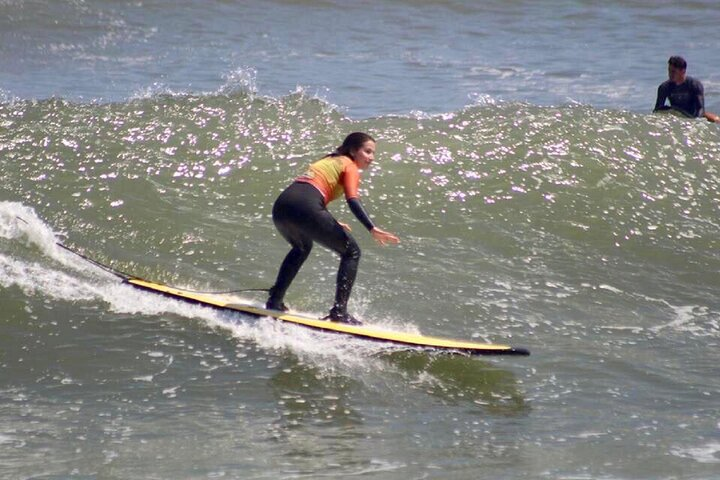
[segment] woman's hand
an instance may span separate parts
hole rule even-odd
[[[379,244],[384,245],[389,243],[396,244],[400,243],[400,239],[395,235],[389,232],[384,231],[374,226],[370,232],[373,237]]]
[[[345,231],[349,232],[353,231],[352,230],[350,226],[351,225],[342,222],[338,222],[338,223]]]

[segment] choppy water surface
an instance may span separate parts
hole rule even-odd
[[[345,5],[333,2],[217,2],[207,6],[92,2],[4,2],[0,118],[0,380],[0,478],[501,478],[712,479],[720,465],[717,368],[720,331],[718,224],[720,133],[715,124],[647,114],[669,50],[658,30],[685,46],[705,82],[709,106],[716,92],[712,67],[701,62],[715,40],[689,40],[662,17],[673,5],[558,2],[542,10],[535,4],[442,2]],[[363,175],[362,200],[378,224],[403,238],[400,247],[377,247],[340,201],[331,211],[351,223],[364,253],[350,308],[369,323],[395,329],[526,346],[533,356],[522,358],[463,358],[404,351],[183,304],[123,286],[116,277],[57,246],[58,241],[117,270],[184,287],[212,291],[269,287],[287,247],[273,228],[269,213],[275,196],[310,161],[335,147],[347,132],[366,130],[378,139],[378,163]],[[321,315],[331,303],[337,259],[318,247],[304,267],[286,299],[297,310]],[[635,59],[643,44],[656,57],[622,78],[607,68],[616,56]],[[704,2],[693,2],[677,18],[705,31],[716,13]],[[329,42],[322,25],[351,31],[341,42]],[[578,49],[595,65],[587,70],[573,58]],[[370,29],[356,27],[376,8]],[[488,44],[503,47],[484,62]],[[620,26],[642,17],[633,33]],[[262,301],[262,294],[243,293],[247,300]],[[631,38],[627,52],[612,49]],[[294,21],[302,13],[307,29]]]

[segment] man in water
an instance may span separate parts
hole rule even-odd
[[[705,117],[708,121],[720,123],[720,116],[704,111],[704,88],[701,82],[696,79],[686,75],[687,62],[681,56],[671,56],[668,62],[668,73],[669,79],[661,84],[658,88],[657,97],[654,111],[672,109],[676,110],[691,118],[696,118],[701,116]],[[670,106],[665,105],[666,100],[669,100]]]

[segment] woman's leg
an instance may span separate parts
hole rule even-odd
[[[345,244],[343,253],[338,252],[341,256],[336,282],[336,288],[335,301],[330,313],[331,319],[343,320],[347,316],[347,306],[357,274],[361,252],[355,240],[348,234],[348,238]]]
[[[317,222],[312,231],[312,239],[327,248],[336,252],[340,257],[340,263],[337,274],[335,300],[329,316],[331,320],[341,321],[352,323],[357,323],[347,312],[347,306],[357,274],[361,252],[357,243],[351,235],[345,231],[328,211],[324,209],[324,212],[316,217]]]
[[[302,194],[303,189],[293,184],[280,195],[273,206],[273,221],[278,231],[292,247],[282,263],[275,282],[269,293],[269,298],[266,304],[266,308],[287,311],[287,307],[282,302],[289,287],[312,250],[313,244],[312,239],[303,232],[302,219],[308,215],[307,208],[307,196]]]
[[[284,297],[289,287],[312,250],[312,242],[307,242],[309,243],[293,245],[293,247],[287,255],[282,263],[274,285],[269,292],[269,298],[266,305],[268,309],[282,310],[287,311],[287,308],[283,302]]]

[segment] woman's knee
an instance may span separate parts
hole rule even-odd
[[[361,256],[361,250],[359,246],[355,240],[350,237],[346,243],[345,251],[342,255],[343,257],[355,260],[359,260]]]
[[[307,258],[310,254],[312,250],[313,244],[311,243],[294,243],[292,248],[292,252],[298,257],[303,259],[303,260]]]

